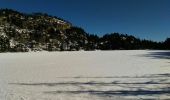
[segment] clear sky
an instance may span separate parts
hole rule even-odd
[[[93,34],[97,34],[100,36],[107,33],[116,32],[124,33],[136,36],[137,37],[144,39],[149,39],[158,41],[162,41],[166,39],[168,37],[170,37],[170,0],[0,0],[0,8],[8,8],[15,9],[15,10],[27,13],[38,12],[42,12],[50,14],[50,15],[57,16],[69,21],[75,25],[84,28],[86,32]]]

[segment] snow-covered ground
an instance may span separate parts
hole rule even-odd
[[[0,53],[0,100],[122,100],[153,99],[170,99],[170,51],[128,50],[123,50],[121,51],[86,51],[64,52],[40,52],[18,53]]]

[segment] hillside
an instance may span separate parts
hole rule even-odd
[[[107,34],[101,37],[96,36],[98,35],[89,34],[86,32],[81,28],[75,26],[71,23],[60,18],[53,16],[47,15],[49,14],[37,13],[27,14],[18,12],[10,9],[0,9],[0,52],[18,52],[39,51],[45,50],[48,51],[59,51],[72,50],[70,51],[77,50],[94,50],[98,49],[103,50],[127,49],[129,50],[134,49],[168,49],[169,44],[167,39],[166,43],[160,43],[147,40],[141,40],[133,36],[131,36],[124,34],[115,33]]]
[[[75,27],[72,26],[72,24],[66,21],[56,17],[48,16],[50,15],[40,13],[28,14],[19,13],[19,12],[8,9],[1,9],[0,12],[0,35],[1,51],[27,51],[31,50],[34,51],[45,50],[49,51],[56,50],[71,50],[76,49],[75,46],[79,45],[81,49],[81,44],[85,42],[86,37],[84,33],[85,33],[82,29]]]

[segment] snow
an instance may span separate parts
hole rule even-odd
[[[0,25],[0,36],[7,37],[5,32],[4,31],[4,27],[1,27]]]
[[[154,99],[170,99],[170,70],[169,51],[162,51],[140,50],[116,50],[114,51],[91,51],[57,52],[48,52],[44,51],[40,52],[16,53],[0,53],[0,100],[123,100]]]

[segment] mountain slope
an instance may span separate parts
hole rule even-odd
[[[77,27],[73,27],[72,24],[67,21],[61,19],[56,17],[48,16],[50,15],[40,13],[28,14],[19,13],[19,12],[8,9],[1,9],[0,12],[0,35],[1,51],[17,51],[42,50],[46,50],[50,51],[55,50],[68,50],[81,49],[74,46],[79,45],[81,46],[84,42],[86,38],[85,33],[83,29]]]
[[[116,33],[106,34],[104,36],[100,37],[96,35],[90,34],[86,32],[81,28],[74,26],[69,22],[60,18],[46,14],[40,13],[26,14],[22,13],[9,9],[0,9],[0,52],[19,52],[36,51],[40,51],[42,50],[51,51],[82,50],[97,50],[95,49],[104,50],[110,50],[121,49],[126,50],[147,49],[170,49],[169,43],[169,39],[168,39],[164,42],[156,42],[149,40],[142,40],[133,36],[125,34]]]

